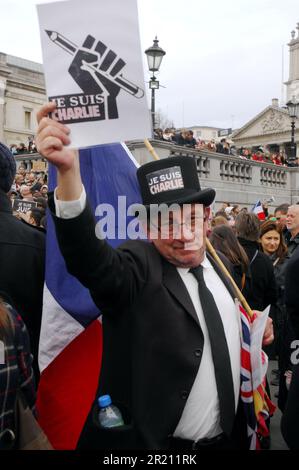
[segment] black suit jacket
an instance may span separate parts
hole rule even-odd
[[[139,448],[160,449],[167,448],[169,436],[173,434],[181,416],[200,365],[204,343],[204,339],[197,315],[188,292],[175,267],[165,260],[151,243],[139,241],[130,241],[125,243],[117,250],[112,249],[107,243],[96,238],[94,228],[94,218],[88,206],[78,218],[66,220],[54,218],[59,245],[70,273],[77,277],[90,291],[93,298],[103,314],[104,348],[98,395],[109,393],[114,403],[118,405],[125,416],[126,426],[112,430],[95,430],[97,408],[91,411],[79,442],[79,448]],[[232,289],[211,258],[210,260],[229,289]],[[52,199],[49,206],[54,209]]]
[[[28,330],[30,338],[31,348],[34,358],[33,364],[36,378],[38,377],[38,349],[42,310],[45,263],[45,235],[35,228],[24,223],[13,216],[11,203],[6,194],[0,190],[0,291],[4,293],[21,316]]]

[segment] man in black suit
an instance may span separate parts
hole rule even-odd
[[[38,114],[39,126],[36,140],[40,153],[58,168],[58,187],[49,202],[55,224],[58,241],[69,271],[87,287],[103,315],[104,346],[102,367],[98,394],[109,393],[124,415],[125,425],[112,430],[100,428],[97,422],[98,409],[95,401],[77,447],[92,449],[103,448],[187,449],[224,449],[239,448],[246,439],[246,426],[238,409],[240,380],[240,350],[239,323],[234,306],[234,294],[229,283],[205,249],[205,237],[209,207],[216,194],[212,188],[201,190],[194,159],[186,157],[174,157],[145,164],[137,172],[144,206],[139,207],[140,212],[144,209],[145,216],[143,223],[147,225],[150,243],[142,241],[128,241],[115,251],[105,241],[96,239],[94,227],[95,222],[82,185],[78,158],[75,152],[65,147],[70,142],[68,129],[63,125],[50,120],[47,116],[56,107],[53,103],[44,106]],[[164,212],[153,221],[150,210],[163,203],[167,207],[176,202],[178,207],[167,212],[166,227],[163,218]],[[272,326],[265,333],[266,342],[273,340]]]

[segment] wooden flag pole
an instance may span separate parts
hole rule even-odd
[[[155,160],[159,160],[160,159],[158,155],[150,143],[148,139],[144,139],[144,142],[146,147],[149,151]]]
[[[215,260],[224,274],[228,277],[235,291],[237,297],[243,306],[246,311],[252,318],[253,312],[242,293],[235,282],[231,275],[219,257],[216,252],[208,238],[206,236],[206,245],[208,250]],[[160,159],[158,155],[150,143],[148,139],[144,139],[145,146],[149,151],[155,160],[159,160]]]
[[[224,274],[229,278],[232,285],[239,300],[248,314],[249,314],[251,318],[253,316],[253,312],[242,293],[235,282],[230,273],[218,255],[208,238],[206,236],[206,245],[208,250],[213,257]]]

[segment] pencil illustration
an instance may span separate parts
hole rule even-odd
[[[101,76],[105,78],[136,98],[141,99],[144,95],[144,90],[124,77],[119,71],[126,63],[120,58],[109,73],[107,71],[112,64],[117,55],[114,52],[108,49],[101,43],[102,47],[102,62],[100,67],[98,67],[93,63],[82,61],[82,70],[86,70],[90,72],[96,82],[100,85],[102,85],[101,80]],[[61,34],[55,31],[45,30],[50,40],[71,55],[74,56],[80,48],[75,44]]]

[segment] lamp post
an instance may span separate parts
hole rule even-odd
[[[152,127],[154,133],[155,125],[155,90],[159,88],[159,82],[155,76],[155,72],[158,72],[162,61],[163,57],[166,53],[158,44],[157,35],[153,42],[153,45],[145,51],[147,58],[149,71],[151,71],[152,75],[149,82],[149,87],[151,90],[151,105]]]
[[[295,122],[299,115],[299,103],[293,96],[292,100],[288,101],[286,105],[288,109],[289,115],[291,119],[291,148],[290,161],[293,162],[296,160],[296,153],[295,132]]]

